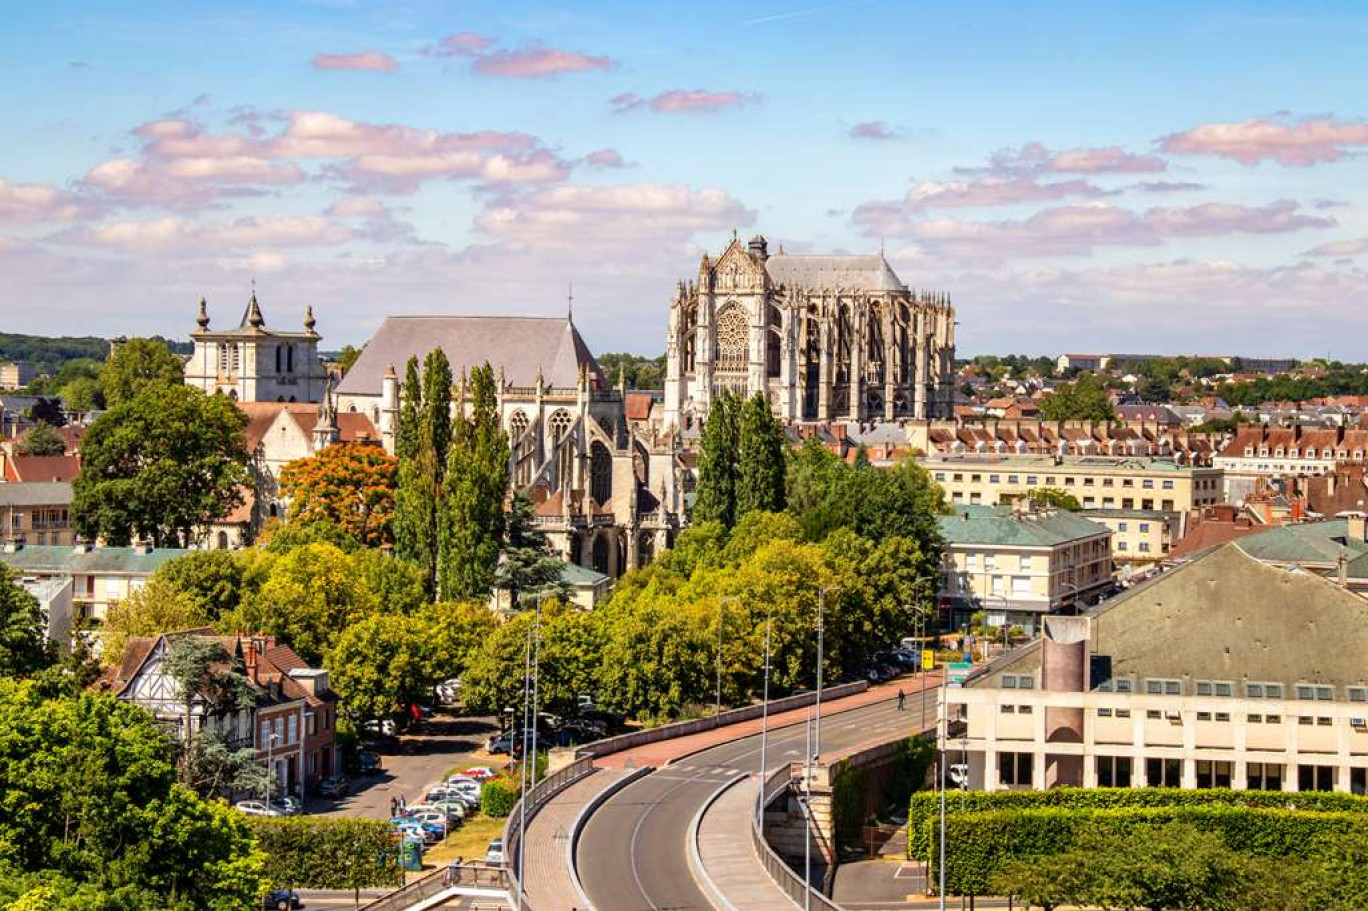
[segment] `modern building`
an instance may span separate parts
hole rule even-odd
[[[37,376],[37,371],[34,365],[21,361],[0,363],[0,390],[15,390],[28,386]]]
[[[329,688],[327,671],[309,668],[293,650],[264,635],[219,636],[211,628],[129,639],[121,664],[110,669],[98,685],[113,692],[119,698],[142,706],[176,739],[185,738],[185,701],[176,683],[163,668],[174,642],[189,637],[217,642],[227,654],[231,671],[244,675],[253,695],[250,706],[228,708],[215,705],[198,692],[191,703],[191,724],[196,731],[212,730],[230,749],[252,749],[257,761],[272,770],[273,793],[301,796],[321,779],[340,772],[341,757],[335,746],[337,697]]]
[[[1096,373],[1106,369],[1112,360],[1109,355],[1089,354],[1062,354],[1056,358],[1056,372],[1062,374],[1072,370],[1084,370]]]
[[[972,789],[1118,786],[1221,787],[1257,790],[1366,792],[1368,783],[1368,602],[1321,575],[1262,562],[1230,544],[1115,597],[1082,616],[1046,616],[1041,638],[985,666],[958,687],[947,687],[940,732],[949,755],[964,755]]]
[[[1091,603],[1112,583],[1111,530],[1070,511],[1017,509],[1010,507],[958,506],[955,515],[941,517],[938,522],[945,542],[940,603],[944,624],[956,628],[976,612],[984,611],[988,625],[1018,627],[1033,635],[1043,615]]]
[[[1101,509],[1087,509],[1080,513],[1083,517],[1112,531],[1112,555],[1117,575],[1124,580],[1158,566],[1167,556],[1174,542],[1182,537],[1182,513],[1151,510]]]
[[[735,238],[717,258],[703,255],[695,282],[680,282],[670,306],[666,345],[665,426],[685,428],[705,419],[712,398],[727,391],[744,397],[763,392],[779,417],[787,422],[942,417],[951,415],[953,403],[955,312],[947,296],[909,290],[881,254],[857,256],[769,254],[766,238],[756,235],[746,245]]]
[[[42,546],[9,542],[0,552],[0,562],[21,576],[39,579],[71,578],[75,615],[96,630],[107,616],[109,606],[143,586],[154,571],[164,563],[190,552],[182,549],[157,548],[144,544],[128,547],[106,547],[80,543],[70,546]]]
[[[72,485],[67,482],[25,482],[0,484],[0,545],[19,544],[70,546],[75,543],[75,534],[71,519]]]
[[[21,576],[13,580],[37,600],[42,617],[43,631],[48,639],[64,650],[70,648],[74,613],[73,586],[71,577],[57,577],[43,578]]]
[[[966,455],[927,457],[920,462],[944,490],[951,505],[996,505],[1010,503],[1038,489],[1060,489],[1074,496],[1085,509],[1111,509],[1184,512],[1222,501],[1222,474],[1219,469],[1189,465],[1162,458],[1093,456],[1069,457]]]
[[[241,402],[320,402],[324,394],[327,375],[317,350],[319,339],[311,306],[306,308],[302,333],[268,328],[254,290],[239,325],[224,330],[211,330],[207,302],[201,299],[196,328],[190,335],[195,348],[185,368],[185,382],[208,393],[221,393]]]

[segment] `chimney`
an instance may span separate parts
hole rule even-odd
[[[1359,542],[1368,543],[1368,514],[1361,512],[1348,514],[1346,535],[1347,539]]]
[[[152,553],[154,548],[152,542],[146,539],[141,539],[133,544],[132,550],[135,555],[146,555]]]
[[[1341,550],[1338,556],[1337,565],[1338,584],[1343,588],[1348,588],[1348,553],[1347,548]]]
[[[244,658],[244,663],[248,678],[254,679],[254,672],[256,665],[256,658],[257,654],[256,643],[254,639],[249,637],[241,639]]]

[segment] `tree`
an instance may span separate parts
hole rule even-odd
[[[1042,418],[1053,421],[1112,421],[1116,419],[1116,414],[1105,387],[1097,378],[1090,374],[1084,374],[1071,383],[1063,384],[1039,401],[1039,408]]]
[[[393,557],[375,549],[361,549],[352,553],[351,558],[355,571],[375,597],[379,609],[388,613],[412,615],[418,612],[429,599],[425,590],[425,579],[420,568],[413,564]]]
[[[350,717],[357,721],[391,717],[404,706],[421,701],[431,692],[429,638],[425,629],[410,618],[397,615],[378,614],[363,619],[340,633],[326,660],[331,685],[338,694]]]
[[[258,900],[264,864],[241,815],[219,802],[205,802],[175,783],[169,742],[148,713],[109,694],[83,693],[76,698],[46,699],[34,685],[0,680],[0,843],[6,846],[4,862],[29,880],[29,889],[53,882],[58,896],[89,889],[88,903],[60,907],[245,909]],[[58,907],[40,902],[33,907]]]
[[[430,445],[433,451],[438,484],[445,475],[448,457],[448,451],[452,436],[452,372],[450,364],[443,350],[437,348],[430,351],[424,360],[422,405],[420,413],[420,442]]]
[[[102,631],[102,658],[107,664],[117,665],[121,662],[129,640],[134,637],[156,636],[164,633],[206,627],[210,620],[201,601],[192,595],[187,594],[165,579],[154,574],[147,584],[131,593],[125,598],[110,605]]]
[[[241,766],[254,760],[250,749],[245,757],[233,755],[231,751],[202,744],[195,724],[194,711],[196,704],[201,705],[205,720],[222,718],[230,713],[251,707],[255,698],[251,685],[239,668],[232,666],[230,657],[221,643],[214,639],[197,636],[183,636],[171,642],[162,665],[166,675],[176,686],[182,709],[181,739],[179,744],[178,773],[181,783],[208,796],[214,795],[225,779],[231,783],[242,777]]]
[[[113,409],[132,400],[146,387],[153,384],[180,385],[185,381],[182,363],[164,343],[146,338],[133,338],[122,343],[113,350],[100,373],[100,382],[107,407]]]
[[[424,608],[418,620],[424,625],[429,641],[429,678],[435,683],[460,677],[464,674],[474,656],[490,638],[499,626],[499,620],[486,604],[471,602],[438,602]]]
[[[509,443],[499,419],[493,370],[487,363],[471,371],[470,386],[472,405],[470,418],[458,415],[451,440],[442,507],[440,585],[442,600],[458,601],[487,598],[495,583],[504,529],[503,503],[508,489]]]
[[[337,360],[337,366],[342,376],[346,376],[362,353],[362,349],[349,344],[340,351]]]
[[[331,544],[313,543],[292,549],[280,555],[272,564],[268,575],[258,594],[237,612],[235,625],[245,629],[259,630],[283,639],[311,666],[320,663],[339,633],[377,611],[376,596],[357,573],[354,563],[346,553]]]
[[[46,637],[44,617],[37,599],[14,581],[7,567],[0,565],[0,677],[28,677],[51,665],[55,658],[55,650]]]
[[[244,599],[252,597],[259,588],[262,580],[261,573],[248,573],[248,562],[254,558],[226,551],[211,550],[191,552],[161,565],[153,574],[152,583],[164,582],[197,603],[205,618],[212,622],[236,609]]]
[[[514,493],[507,518],[502,560],[499,566],[495,584],[497,588],[508,591],[512,609],[516,610],[523,606],[521,600],[523,594],[529,592],[554,592],[563,597],[568,597],[569,587],[563,580],[565,564],[549,547],[545,537],[533,524],[535,513],[530,499],[525,492]]]
[[[718,521],[730,528],[736,520],[738,469],[737,461],[739,401],[731,392],[724,392],[712,401],[700,443],[697,492],[692,519],[698,522]]]
[[[27,456],[60,456],[66,453],[66,445],[64,441],[51,425],[44,421],[40,421],[28,431],[16,447],[16,454]]]
[[[60,399],[46,397],[41,397],[25,411],[25,417],[34,422],[45,423],[56,428],[66,425],[66,419]]]
[[[76,412],[88,412],[103,409],[105,402],[98,378],[81,376],[77,377],[66,383],[59,388],[59,394],[69,410]]]
[[[440,551],[440,506],[451,429],[450,404],[451,373],[449,363],[440,349],[434,349],[425,360],[425,370],[420,379],[417,358],[411,358],[408,362],[396,444],[399,466],[394,528],[396,552],[400,557],[418,564],[424,571],[426,589],[430,596],[435,594]]]
[[[379,447],[355,443],[328,446],[310,457],[293,461],[285,465],[280,474],[281,495],[290,501],[290,518],[307,524],[322,519],[336,524],[363,546],[372,547],[393,543],[392,526],[398,462]]]
[[[737,519],[752,511],[778,512],[784,508],[787,459],[781,428],[764,394],[757,392],[742,408],[739,421],[738,467],[735,511]]]
[[[1038,488],[1030,490],[1029,501],[1036,506],[1074,512],[1080,511],[1082,506],[1078,499],[1072,494],[1060,488]]]
[[[153,383],[95,420],[83,439],[81,471],[73,486],[72,510],[78,533],[90,539],[101,537],[113,545],[127,545],[135,535],[150,537],[156,545],[189,543],[197,529],[226,514],[243,500],[241,491],[250,483],[244,431],[248,418],[225,396],[209,396],[188,386]]]

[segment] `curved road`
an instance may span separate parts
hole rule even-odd
[[[576,855],[584,889],[597,911],[710,911],[713,907],[689,872],[687,840],[692,820],[709,796],[738,772],[758,772],[760,735],[754,735],[699,752],[650,774],[613,796],[587,820]],[[822,752],[828,754],[874,740],[917,732],[935,720],[936,706],[934,688],[927,694],[925,720],[921,713],[922,701],[919,691],[909,692],[905,711],[898,712],[895,698],[832,715],[822,714]],[[807,727],[801,723],[770,731],[766,763],[770,769],[803,759]]]

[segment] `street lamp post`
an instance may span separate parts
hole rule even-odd
[[[266,808],[269,812],[271,808],[272,781],[274,776],[273,757],[273,747],[279,736],[272,730],[267,737],[267,753],[266,800]]]
[[[771,658],[771,618],[768,614],[766,618],[765,637],[764,679],[762,698],[762,733],[759,768],[760,794],[757,809],[757,824],[763,827],[763,817],[765,798],[765,789],[767,770],[767,740],[769,685]]]
[[[524,683],[522,719],[524,724],[520,733],[522,740],[522,759],[520,769],[520,779],[521,793],[519,803],[519,819],[517,849],[518,883],[515,899],[515,906],[518,911],[523,909],[525,862],[524,840],[528,792],[527,754],[528,742],[527,722],[531,701],[532,628],[529,627],[525,648]],[[510,738],[510,752],[512,752],[512,738]]]
[[[823,681],[824,649],[824,601],[826,590],[823,588],[818,590],[817,642],[817,657],[815,734],[812,752],[815,759],[820,755],[821,747],[821,718]]]
[[[811,806],[810,801],[811,791],[813,756],[812,740],[813,734],[812,713],[809,709],[806,728],[807,742],[802,801],[804,812],[805,849],[804,862],[804,880],[805,884],[804,901],[805,911],[810,911],[812,890],[811,881]]]

